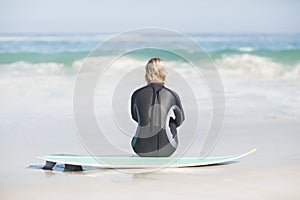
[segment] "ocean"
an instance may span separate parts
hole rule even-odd
[[[246,70],[251,70],[255,73],[268,76],[271,74],[277,75],[273,78],[295,79],[299,79],[300,45],[300,34],[186,34],[200,44],[216,63],[220,69],[249,72]],[[0,60],[1,70],[17,65],[21,72],[24,66],[34,66],[37,70],[44,67],[37,67],[51,64],[51,68],[71,68],[86,57],[88,53],[104,41],[115,35],[114,33],[84,34],[3,34],[0,35]],[[104,56],[109,56],[109,52],[102,52]]]
[[[11,134],[15,132],[20,132],[20,127],[30,127],[36,133],[44,127],[36,121],[48,119],[53,121],[58,120],[73,120],[73,95],[75,83],[78,72],[88,55],[100,44],[116,34],[111,33],[79,34],[74,33],[70,34],[0,34],[0,97],[1,101],[0,126],[3,134]],[[264,110],[263,118],[296,121],[300,120],[299,104],[300,100],[300,34],[187,34],[190,38],[198,43],[210,57],[216,67],[224,85],[226,117],[239,120],[247,106],[251,108],[261,107],[261,111]],[[202,131],[203,138],[210,125],[210,120],[213,114],[210,91],[205,87],[205,83],[198,80],[189,66],[178,57],[163,51],[154,51],[150,49],[123,57],[114,63],[116,70],[111,71],[113,75],[105,78],[104,90],[95,93],[95,112],[98,117],[98,122],[105,122],[103,128],[109,135],[108,140],[115,141],[119,140],[122,151],[132,153],[129,144],[129,140],[135,132],[136,125],[131,121],[129,107],[130,96],[133,90],[145,84],[142,73],[147,60],[152,56],[166,58],[167,67],[171,69],[178,69],[181,75],[186,74],[183,78],[193,83],[188,87],[178,74],[171,75],[167,84],[181,96],[187,115],[187,119],[182,131],[194,134],[189,134],[188,138],[193,138]],[[141,67],[139,74],[130,76],[124,83],[120,84],[122,89],[116,90],[116,82],[126,75],[121,69],[133,69],[137,66]],[[98,52],[98,60],[112,57],[118,49],[109,49]],[[119,139],[117,130],[110,127],[120,127],[121,125],[126,139]],[[115,88],[117,101],[112,101],[112,88]],[[198,155],[200,147],[189,148]],[[198,125],[199,129],[195,131],[196,121],[202,121]],[[109,109],[112,102],[117,109]],[[139,79],[138,84],[128,79]],[[195,52],[183,52],[193,56]],[[115,118],[108,117],[112,111]],[[190,145],[189,141],[184,147],[184,150]],[[100,150],[110,155],[110,150],[104,151]],[[196,110],[194,104],[199,104]],[[192,88],[193,94],[188,92]],[[21,126],[14,126],[15,122]],[[114,75],[120,77],[114,79]],[[111,118],[110,122],[105,120]]]

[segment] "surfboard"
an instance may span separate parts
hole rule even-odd
[[[37,158],[46,161],[46,165],[42,168],[46,170],[51,170],[57,163],[64,164],[67,171],[78,171],[82,170],[82,166],[96,167],[103,168],[113,168],[118,169],[127,168],[156,168],[165,167],[170,168],[187,167],[191,167],[204,166],[224,163],[242,158],[256,151],[256,149],[253,149],[245,153],[234,155],[227,156],[198,158],[196,157],[178,157],[180,158],[172,157],[138,157],[134,156],[130,157],[99,157],[77,156],[41,156]]]

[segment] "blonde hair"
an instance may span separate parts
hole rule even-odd
[[[166,81],[167,73],[166,68],[162,59],[158,58],[151,58],[148,62],[145,69],[146,69],[146,71],[145,78],[148,84],[151,83],[156,82],[165,83]]]

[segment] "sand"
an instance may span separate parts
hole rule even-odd
[[[43,165],[42,161],[38,160],[35,156],[60,152],[87,155],[74,132],[74,124],[71,118],[65,121],[53,120],[41,120],[36,122],[42,130],[37,131],[29,124],[27,129],[20,130],[25,123],[16,126],[15,132],[1,135],[1,144],[0,199],[74,199],[93,198],[116,199],[130,199],[134,198],[145,199],[198,199],[202,198],[209,199],[300,199],[300,193],[298,189],[300,183],[300,177],[299,122],[295,120],[278,119],[273,117],[267,117],[265,111],[246,107],[243,112],[248,114],[245,118],[236,117],[228,111],[223,134],[212,155],[226,155],[244,152],[254,147],[258,148],[257,152],[235,163],[205,167],[174,169],[164,169],[154,173],[140,173],[134,169],[126,173],[113,170],[96,170],[66,173],[57,171],[45,171],[28,167],[32,165]],[[52,127],[57,127],[54,132]],[[256,105],[260,105],[257,101]]]

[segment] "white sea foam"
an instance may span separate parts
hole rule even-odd
[[[1,113],[0,118],[5,119],[37,119],[42,115],[62,117],[67,115],[71,117],[72,111],[72,89],[75,76],[71,74],[65,69],[63,64],[53,63],[41,63],[35,64],[23,62],[12,63],[14,64],[0,65],[0,94],[1,102],[0,107]]]
[[[56,74],[61,72],[64,66],[63,64],[57,63],[51,63],[53,62],[45,63],[37,63],[35,64],[21,61],[19,62],[13,63],[11,64],[1,65],[0,70],[2,73],[6,72],[4,73],[10,74],[14,76],[29,75],[27,76],[41,75],[50,76],[48,75]]]
[[[24,62],[19,62],[10,64],[0,65],[0,97],[1,101],[0,108],[1,111],[0,116],[2,122],[1,126],[10,131],[14,125],[8,123],[12,120],[18,120],[22,122],[25,120],[24,124],[31,120],[30,126],[34,127],[39,118],[64,119],[68,119],[73,118],[73,95],[77,72],[85,61],[93,65],[89,70],[82,72],[87,74],[94,72],[93,68],[100,67],[101,59],[110,59],[107,57],[102,57],[98,58],[94,57],[87,60],[78,60],[68,67],[63,64],[55,63],[39,63],[35,64]],[[226,104],[231,116],[241,118],[241,108],[250,107],[252,111],[257,105],[264,105],[260,108],[267,109],[271,119],[292,121],[299,120],[299,112],[295,109],[299,103],[299,94],[296,92],[300,85],[295,81],[285,81],[286,79],[290,80],[291,76],[278,64],[262,57],[247,55],[246,56],[226,57],[218,61],[218,66],[221,73],[221,77],[225,75],[236,75],[238,80],[234,81],[224,78],[224,86],[226,98]],[[107,71],[106,78],[105,87],[103,91],[104,95],[95,94],[95,114],[103,113],[103,119],[106,115],[108,119],[111,115],[108,108],[102,106],[101,101],[106,99],[110,91],[115,89],[118,79],[112,76],[123,77],[124,73],[141,66],[142,72],[136,76],[131,76],[134,81],[139,80],[141,84],[145,84],[143,71],[146,60],[138,60],[128,57],[117,62]],[[210,119],[209,115],[211,112],[209,93],[199,78],[186,63],[180,63],[173,61],[167,63],[168,68],[176,68],[177,72],[185,78],[192,87],[194,91],[200,98],[196,99],[199,103],[202,117],[200,126],[201,130],[206,130],[208,124],[204,121]],[[186,112],[197,105],[190,102],[191,97],[179,81],[169,73],[167,85],[179,93]],[[131,84],[129,92],[124,91],[128,97],[124,105],[129,105],[131,91],[140,86]],[[259,67],[271,66],[276,73],[266,72]],[[130,116],[127,112],[123,121],[130,123]],[[299,66],[290,72],[292,74],[299,73]],[[186,124],[192,121],[188,115],[192,112],[187,112],[187,120]],[[107,127],[112,127],[116,124],[106,124]],[[268,80],[261,81],[267,74]],[[283,109],[284,116],[280,115]],[[241,70],[241,66],[247,66]],[[254,78],[246,79],[253,76],[254,73]],[[129,82],[124,81],[124,85]]]
[[[54,85],[53,89],[62,82],[66,83],[71,80],[74,81],[79,70],[84,62],[88,60],[77,60],[69,67],[59,63],[38,63],[18,62],[10,64],[4,64],[0,65],[0,86],[2,94],[5,91],[10,93],[14,91],[18,91],[18,87],[21,88],[26,85],[28,91],[37,87],[42,90],[43,87],[47,88],[51,88],[51,85]],[[225,77],[224,81],[232,79],[226,79],[227,75],[238,80],[296,80],[300,79],[300,64],[290,67],[283,66],[275,62],[268,58],[247,54],[241,55],[233,55],[227,56],[215,61],[221,77]],[[120,76],[127,71],[139,67],[143,68],[146,63],[145,61],[138,60],[131,58],[125,58],[120,62],[116,62],[112,68],[105,73],[111,76],[115,75]],[[167,62],[169,69],[176,68],[177,72],[181,74],[185,77],[189,77],[191,81],[196,78],[195,74],[192,69],[187,63],[180,63],[175,61]],[[101,63],[101,59],[111,59],[108,57],[101,57],[99,58],[89,58],[88,63],[92,65],[85,71],[81,71],[88,73],[93,72],[93,68],[103,67],[98,64]],[[75,83],[71,82],[69,85],[73,85]]]
[[[254,48],[250,47],[240,47],[239,50],[243,52],[250,52],[254,51]]]
[[[8,93],[14,93],[21,89],[26,85],[27,91],[43,91],[43,87],[45,89],[43,93],[50,88],[54,90],[57,85],[61,84],[73,85],[74,83],[69,81],[74,81],[78,72],[82,65],[82,64],[88,60],[78,60],[68,67],[60,63],[38,63],[18,62],[10,64],[6,64],[0,65],[0,86],[2,95],[5,91]],[[221,77],[225,78],[224,81],[233,79],[226,79],[227,76],[231,77],[237,80],[300,80],[300,64],[290,67],[283,66],[275,62],[268,58],[247,54],[237,55],[226,56],[216,61],[216,64]],[[145,61],[138,60],[131,58],[127,58],[122,60],[122,62],[118,62],[108,71],[106,73],[111,76],[115,75],[120,76],[131,68],[141,67],[142,69],[146,63]],[[175,61],[167,63],[170,68],[176,68],[177,72],[181,74],[192,82],[196,78],[195,74],[189,66],[185,63],[179,63]],[[91,72],[96,68],[100,67],[101,59],[111,59],[107,57],[101,57],[99,58],[89,58],[88,63],[92,65],[87,69]],[[89,71],[84,71],[88,73]]]
[[[278,120],[293,121],[300,121],[300,116],[287,115],[279,114],[270,114],[269,116],[274,119]]]
[[[285,66],[276,62],[269,58],[250,54],[225,55],[220,59],[215,60],[216,66],[222,77],[229,75],[239,79],[255,79],[270,80],[274,79],[279,80],[295,80],[300,79],[300,63],[298,63],[293,66]],[[90,66],[84,70],[92,70],[99,67],[108,67],[106,66],[101,66],[102,61],[112,60],[112,57],[108,56],[104,56],[102,57],[91,57],[87,59],[79,60],[75,61],[71,66],[66,66],[65,64],[52,62],[46,63],[31,63],[22,61],[14,63],[0,65],[0,76],[15,76],[13,77],[22,76],[26,77],[38,76],[67,75],[73,74],[75,75],[81,67],[83,63],[88,63]],[[143,67],[146,63],[146,61],[134,59],[135,58],[129,58],[122,59],[122,62],[116,62],[117,65],[114,64],[113,71],[108,71],[111,73],[123,73],[130,68],[134,68],[138,66]],[[193,74],[187,63],[184,63],[175,61],[171,61],[167,63],[169,67],[182,71],[180,73],[190,74],[191,77]]]
[[[235,55],[225,55],[220,59],[216,60],[216,64],[221,74],[235,76],[236,78],[240,78],[245,79],[243,78],[262,79],[264,80],[269,79],[278,79],[291,80],[300,79],[300,62],[294,66],[284,66],[278,63],[273,61],[272,59],[255,55],[247,54],[237,54]]]

